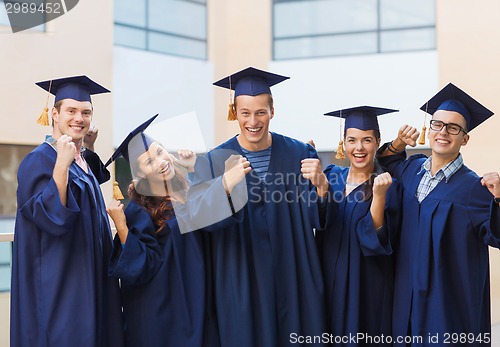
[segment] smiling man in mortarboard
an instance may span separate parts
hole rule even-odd
[[[418,133],[415,128],[407,125],[402,126],[396,139],[381,148],[379,161],[401,182],[404,191],[402,206],[403,217],[400,243],[396,265],[393,336],[407,336],[436,337],[441,344],[450,333],[475,338],[455,342],[487,346],[491,344],[490,291],[488,246],[500,247],[500,180],[498,172],[488,173],[481,177],[464,165],[460,149],[468,143],[470,132],[494,114],[458,87],[450,83],[420,108],[432,116],[427,136],[433,154],[429,157],[415,154],[406,159],[405,145],[415,146]]]
[[[51,112],[53,123],[52,135],[23,159],[18,171],[17,212],[16,216],[12,263],[11,310],[11,346],[54,346],[93,347],[123,346],[122,315],[118,280],[108,276],[108,264],[112,249],[112,236],[103,198],[98,181],[82,156],[81,148],[94,112],[89,95],[110,92],[85,76],[78,76],[37,83],[55,95],[55,105]]]
[[[270,87],[289,78],[250,67],[213,83],[217,86],[234,90],[234,101],[230,106],[228,119],[238,121],[240,130],[238,134],[208,153],[206,157],[199,157],[195,167],[195,178],[191,192],[197,191],[197,184],[215,179],[209,189],[224,186],[228,195],[229,202],[218,200],[213,203],[214,208],[231,207],[234,212],[233,218],[208,228],[214,232],[207,233],[210,271],[213,275],[215,310],[217,315],[221,342],[223,346],[269,347],[293,345],[301,336],[320,336],[325,330],[323,286],[319,261],[314,239],[310,208],[317,208],[317,204],[309,201],[310,185],[301,175],[301,160],[305,158],[318,158],[313,146],[270,131],[270,123],[275,114]],[[246,177],[245,195],[249,201],[243,206],[235,203],[233,188]],[[234,160],[236,170],[227,170],[229,153],[236,154],[229,161]]]

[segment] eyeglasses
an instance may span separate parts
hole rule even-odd
[[[441,121],[437,120],[431,120],[430,123],[430,129],[434,131],[440,131],[445,127],[446,127],[446,131],[451,135],[458,135],[462,130],[466,135],[467,133],[460,125],[452,123],[445,123]]]

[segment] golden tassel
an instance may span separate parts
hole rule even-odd
[[[340,140],[338,146],[335,158],[338,159],[345,159],[345,154],[343,148],[343,140]]]
[[[230,100],[232,100],[231,95],[232,86],[231,75],[229,77],[229,102],[228,115],[227,119],[231,121],[236,120],[236,116],[234,107],[234,103]]]
[[[47,126],[49,125],[48,114],[48,102],[50,94],[52,82],[52,79],[49,84],[48,92],[47,95],[46,104],[43,111],[42,112],[37,121],[37,123],[43,126]]]
[[[123,200],[124,198],[124,197],[120,189],[117,181],[115,180],[113,184],[113,199],[118,200]]]
[[[49,125],[48,116],[48,107],[46,106],[39,117],[37,121],[37,124],[39,124],[43,126],[47,126]]]
[[[418,144],[423,145],[426,143],[425,137],[426,131],[426,127],[425,124],[422,128],[422,131],[420,135],[418,140]]]
[[[427,101],[424,113],[424,124],[422,128],[422,131],[420,135],[417,143],[421,145],[424,145],[426,141],[425,139],[426,131],[426,116],[428,112],[428,103]]]
[[[233,103],[230,103],[229,106],[228,111],[228,115],[227,119],[231,121],[234,120],[236,120],[236,116],[234,111],[234,107]]]

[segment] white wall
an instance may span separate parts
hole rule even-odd
[[[211,63],[192,59],[174,57],[166,55],[114,46],[113,69],[113,103],[114,109],[113,120],[113,144],[115,149],[132,129],[155,114],[160,113],[159,117],[153,122],[152,126],[168,118],[193,111],[196,113],[204,140],[209,148],[213,147],[214,130],[213,121],[213,68]]]
[[[411,124],[420,130],[424,121],[424,112],[419,110],[420,106],[439,90],[438,79],[438,60],[436,51],[398,53],[327,58],[299,61],[275,61],[270,63],[269,70],[292,78],[272,87],[275,104],[275,116],[271,124],[271,130],[305,141],[313,138],[319,151],[327,151],[336,150],[339,139],[339,118],[323,116],[323,114],[334,110],[362,105],[399,109],[399,113],[387,114],[379,118],[383,142],[392,140],[402,124]]]

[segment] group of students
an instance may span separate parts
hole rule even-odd
[[[144,132],[156,116],[132,130],[105,165],[92,150],[96,134],[91,125],[93,110],[90,95],[109,91],[82,75],[37,84],[56,96],[51,113],[53,134],[25,158],[19,167],[16,223],[12,267],[11,308],[11,346],[181,346],[276,347],[296,345],[405,345],[420,346],[452,344],[491,345],[488,245],[500,247],[500,178],[497,172],[477,175],[463,164],[460,148],[467,144],[470,131],[493,114],[456,86],[449,84],[423,106],[432,117],[427,135],[432,156],[414,155],[406,158],[405,146],[415,146],[419,133],[414,127],[403,125],[394,141],[381,146],[377,116],[396,110],[363,106],[327,113],[345,119],[343,143],[338,152],[345,152],[350,167],[330,165],[324,170],[313,146],[269,130],[274,111],[270,87],[289,78],[250,67],[213,83],[235,93],[227,119],[238,121],[240,133],[201,157],[186,149],[174,155]],[[99,185],[110,178],[106,166],[121,155],[129,162],[132,174],[127,208],[117,199],[105,205]],[[108,215],[112,218],[117,231],[113,241]]]

